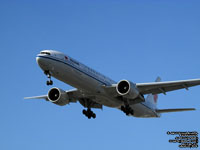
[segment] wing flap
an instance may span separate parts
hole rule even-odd
[[[197,109],[194,108],[182,108],[178,109],[157,109],[156,112],[159,113],[165,113],[176,112],[189,111],[193,111]]]

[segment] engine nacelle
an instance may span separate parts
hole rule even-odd
[[[53,103],[61,106],[65,105],[69,103],[69,97],[67,93],[63,90],[58,88],[53,88],[49,90],[48,95],[48,100]]]
[[[116,89],[119,95],[123,96],[127,98],[132,99],[137,98],[140,94],[136,86],[137,85],[127,80],[121,80],[117,85]]]

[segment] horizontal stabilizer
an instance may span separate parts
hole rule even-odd
[[[197,109],[194,108],[184,108],[180,109],[157,109],[156,112],[159,113],[164,113],[175,112],[188,111],[193,111]]]

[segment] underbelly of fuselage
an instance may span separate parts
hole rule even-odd
[[[119,107],[123,104],[123,102],[109,95],[107,95],[102,87],[103,83],[102,83],[99,81],[86,74],[80,70],[73,67],[64,63],[55,61],[53,60],[47,60],[49,59],[45,60],[46,64],[45,66],[40,66],[44,71],[46,70],[50,71],[51,75],[57,79],[78,89],[84,91],[84,92],[89,94],[94,95],[95,98],[93,99],[92,100],[100,104],[110,107],[118,108]]]

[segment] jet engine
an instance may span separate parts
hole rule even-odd
[[[69,103],[69,97],[67,93],[63,90],[58,88],[53,88],[49,90],[48,95],[48,100],[53,103],[61,106],[65,105]]]
[[[136,86],[136,84],[131,82],[127,80],[122,80],[117,84],[116,89],[119,95],[120,95],[126,98],[133,99],[137,98],[140,94]]]

